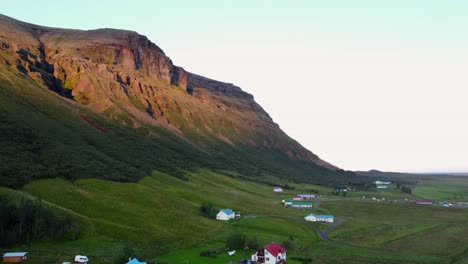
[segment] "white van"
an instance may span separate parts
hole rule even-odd
[[[76,264],[77,263],[83,263],[85,264],[89,262],[87,261],[89,261],[87,256],[81,255],[76,255],[74,260]]]

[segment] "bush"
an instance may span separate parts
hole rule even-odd
[[[200,207],[200,210],[203,215],[209,218],[215,218],[217,214],[218,210],[211,204],[207,203],[203,203]]]
[[[229,236],[226,242],[226,246],[229,250],[233,250],[242,249],[246,247],[248,240],[247,236],[243,234],[239,234],[237,233]]]

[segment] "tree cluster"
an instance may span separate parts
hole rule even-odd
[[[79,235],[79,228],[71,216],[60,216],[51,210],[43,206],[41,202],[33,201],[26,199],[22,199],[18,205],[12,203],[5,198],[0,196],[0,246],[10,246],[22,242],[28,242],[39,239],[50,238],[60,238],[77,239]]]

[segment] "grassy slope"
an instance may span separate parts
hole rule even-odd
[[[295,184],[297,190],[279,194],[273,193],[270,186],[234,179],[208,171],[200,171],[189,175],[189,181],[182,181],[163,173],[156,172],[136,183],[119,183],[95,179],[81,179],[73,183],[60,179],[38,180],[25,186],[24,191],[42,200],[59,211],[73,214],[83,227],[82,235],[78,241],[43,241],[13,248],[31,251],[30,263],[56,263],[70,259],[75,253],[85,253],[96,263],[112,263],[114,257],[119,255],[125,245],[129,244],[136,249],[139,257],[170,263],[183,263],[186,259],[191,263],[222,263],[246,257],[253,251],[239,252],[237,256],[229,258],[224,252],[215,258],[199,257],[201,250],[217,248],[223,245],[226,237],[235,232],[245,233],[250,236],[257,236],[263,244],[273,241],[283,241],[292,235],[296,243],[296,250],[289,252],[291,263],[301,263],[291,259],[296,256],[311,256],[315,263],[447,263],[465,260],[468,241],[468,212],[464,209],[381,203],[361,200],[350,192],[350,197],[329,196],[330,190],[315,185]],[[312,229],[302,223],[302,217],[311,212],[329,212],[346,221],[328,235],[339,244],[321,241]],[[283,207],[279,202],[280,198],[317,188],[324,198],[319,209],[307,210],[297,210]],[[228,207],[247,215],[255,215],[255,218],[245,218],[227,223],[219,222],[199,216],[198,207],[204,202],[209,202],[218,207]],[[3,188],[0,193],[18,196],[26,194]],[[367,197],[375,194],[367,192]],[[400,194],[401,199],[408,196]],[[325,228],[324,224],[316,226]],[[285,216],[291,219],[280,218]]]
[[[212,202],[218,207],[230,207],[245,214],[269,214],[273,212],[280,214],[292,213],[301,218],[305,212],[291,211],[281,206],[278,201],[279,196],[271,191],[271,187],[237,180],[209,172],[202,172],[188,176],[190,181],[182,181],[162,173],[155,173],[150,177],[146,177],[138,183],[119,183],[93,179],[83,179],[72,183],[59,179],[39,180],[25,186],[24,190],[56,208],[71,210],[83,225],[85,229],[80,240],[61,243],[60,254],[56,256],[57,248],[53,246],[55,242],[34,244],[31,256],[31,262],[35,258],[41,261],[51,258],[55,260],[63,259],[80,251],[103,263],[112,261],[108,256],[116,255],[127,242],[136,245],[140,255],[148,257],[166,252],[170,249],[191,247],[201,244],[223,244],[227,236],[234,231],[246,232],[250,235],[257,236],[265,243],[270,240],[281,241],[286,240],[290,235],[299,239],[299,245],[309,245],[318,239],[313,231],[297,223],[281,219],[267,218],[242,219],[231,223],[223,223],[202,217],[197,211],[202,202]],[[110,245],[106,247],[96,246],[102,243]]]
[[[137,181],[155,169],[182,178],[185,171],[195,171],[200,168],[235,171],[254,180],[263,180],[268,175],[305,182],[312,182],[333,185],[337,182],[362,181],[363,179],[345,176],[308,162],[290,160],[286,155],[270,149],[245,145],[232,146],[221,141],[203,150],[191,144],[163,128],[155,126],[143,126],[135,129],[121,125],[93,112],[87,108],[66,100],[38,85],[28,77],[2,66],[0,70],[0,137],[0,159],[7,161],[0,164],[0,186],[20,187],[33,179],[63,177],[72,180],[85,177],[103,178],[119,181]],[[102,133],[81,117],[83,116],[110,132]]]

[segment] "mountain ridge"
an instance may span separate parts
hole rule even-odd
[[[4,79],[8,81],[7,74],[18,81],[9,81],[13,86],[26,81],[30,84],[48,89],[58,95],[64,100],[70,100],[72,107],[83,107],[130,129],[146,129],[150,127],[161,127],[200,150],[211,153],[219,151],[221,153],[231,148],[240,155],[246,148],[263,160],[264,151],[272,152],[284,157],[281,162],[294,161],[304,167],[312,166],[325,174],[338,175],[337,168],[303,147],[296,141],[285,134],[262,107],[254,101],[254,97],[233,84],[218,81],[185,71],[182,67],[174,65],[164,51],[146,37],[138,34],[134,31],[111,29],[82,30],[45,27],[23,22],[4,16],[0,16],[0,53]],[[84,116],[80,118],[104,134],[102,125],[96,120]],[[324,176],[308,176],[302,171],[300,178]]]

